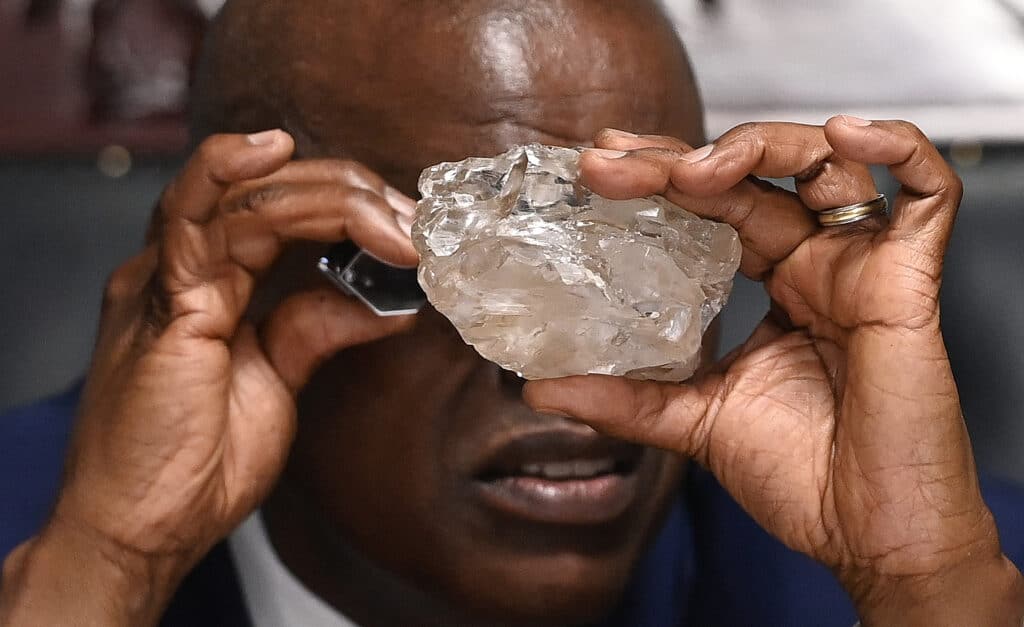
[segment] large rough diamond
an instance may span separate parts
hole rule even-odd
[[[593,373],[676,381],[690,377],[698,365],[702,335],[727,300],[742,252],[736,232],[728,225],[702,219],[659,197],[616,202],[597,195],[577,183],[579,150],[529,144],[493,158],[471,158],[455,163],[442,163],[424,170],[419,182],[421,196],[413,229],[413,241],[422,258],[418,278],[430,301],[484,357],[529,379]]]

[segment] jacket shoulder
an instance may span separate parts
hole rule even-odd
[[[64,461],[82,388],[79,382],[64,393],[0,414],[0,561],[16,546],[36,533],[48,517],[60,485]],[[230,627],[247,627],[251,624],[245,607],[234,566],[226,544],[222,543],[215,547],[183,581],[161,622],[161,627],[199,627],[203,625]]]
[[[709,473],[696,468],[688,482],[690,505],[694,516],[695,544],[699,573],[694,597],[698,599],[695,624],[735,625],[766,624],[785,626],[815,625],[844,627],[854,623],[856,617],[848,597],[827,569],[803,555],[791,551],[760,528],[733,500]],[[982,495],[995,517],[1004,553],[1024,572],[1024,488],[1010,481],[983,475],[981,481]]]
[[[65,392],[38,402],[15,409],[0,415],[0,512],[0,556],[6,556],[14,547],[33,535],[46,520],[59,487],[64,458],[82,385],[77,384]]]
[[[1008,480],[992,477],[982,477],[981,484],[983,496],[995,519],[1004,553],[1014,562],[1018,569],[1024,571],[1024,488],[1017,484]]]

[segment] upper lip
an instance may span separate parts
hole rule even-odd
[[[582,433],[576,430],[559,429],[526,433],[506,441],[486,454],[474,473],[475,478],[485,480],[499,478],[523,473],[524,467],[529,465],[562,463],[563,462],[613,459],[616,463],[616,471],[622,471],[632,467],[638,462],[643,454],[643,447],[592,432]]]

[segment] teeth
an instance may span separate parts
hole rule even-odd
[[[570,479],[584,479],[612,472],[616,465],[615,459],[608,458],[596,460],[575,460],[563,462],[539,463],[531,463],[521,466],[521,474],[558,480]]]

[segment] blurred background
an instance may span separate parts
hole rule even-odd
[[[990,471],[1024,481],[1024,107],[1024,0],[817,0],[667,0],[688,47],[707,103],[710,137],[742,121],[772,119],[820,123],[837,112],[872,118],[904,118],[918,123],[946,153],[965,180],[967,190],[949,257],[942,306],[945,332],[980,463]],[[148,214],[159,192],[180,165],[188,141],[184,115],[190,71],[207,18],[217,10],[220,0],[0,0],[0,197],[4,200],[0,237],[0,411],[66,387],[87,368],[104,278],[119,262],[138,250]],[[742,340],[767,309],[760,287],[740,278],[725,316],[724,351]],[[880,172],[883,187],[892,192],[891,182]]]

